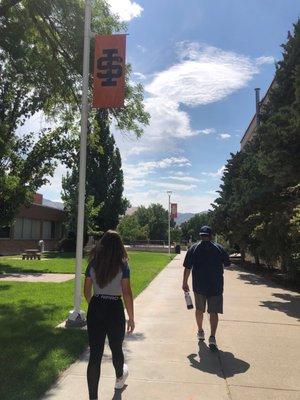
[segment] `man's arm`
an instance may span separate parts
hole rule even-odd
[[[225,267],[229,267],[231,265],[231,261],[230,260],[229,255],[225,249],[223,247],[222,250],[222,256],[223,256],[222,258],[223,264]]]
[[[189,278],[192,267],[192,248],[190,248],[187,252],[185,257],[183,265],[184,269],[183,276],[183,280],[182,289],[186,292],[190,291],[189,290],[188,279]]]
[[[189,278],[191,270],[190,268],[186,268],[185,266],[183,276],[183,282],[182,287],[183,291],[188,292],[189,292],[188,278]]]

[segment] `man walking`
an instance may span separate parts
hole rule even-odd
[[[196,319],[198,327],[198,340],[205,340],[203,328],[203,315],[206,309],[207,303],[207,310],[210,316],[210,322],[211,330],[209,340],[209,346],[212,350],[216,350],[217,346],[215,337],[218,324],[218,314],[223,314],[223,266],[230,266],[229,256],[222,246],[212,241],[213,230],[208,226],[203,226],[200,231],[200,235],[201,241],[190,247],[186,255],[183,266],[184,266],[183,283],[182,288],[185,292],[189,291],[188,279],[192,269],[192,277],[193,289],[195,297],[196,313]]]

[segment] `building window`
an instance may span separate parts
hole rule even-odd
[[[41,237],[41,221],[39,220],[32,220],[32,222],[31,235],[32,239],[40,239]]]
[[[57,222],[49,221],[44,221],[32,219],[24,218],[17,218],[14,225],[13,233],[14,239],[37,239],[35,240],[43,239],[47,240],[48,239],[56,239],[60,237],[61,233],[61,223]],[[1,236],[1,230],[0,233],[0,238],[5,236]],[[4,231],[3,235],[7,233]]]
[[[10,227],[0,227],[0,238],[10,238]]]
[[[14,225],[14,239],[22,239],[23,225],[23,219],[21,218],[17,218]]]
[[[43,232],[42,239],[51,239],[51,229],[52,225],[51,221],[43,221]]]
[[[32,220],[30,219],[24,218],[23,221],[23,229],[22,238],[25,239],[31,239],[32,237]]]

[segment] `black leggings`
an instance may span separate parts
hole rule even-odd
[[[124,356],[122,348],[125,332],[125,318],[123,304],[120,297],[116,300],[110,299],[106,295],[104,298],[99,296],[93,296],[89,304],[87,316],[87,325],[90,350],[90,356],[87,371],[87,379],[90,399],[98,399],[98,387],[100,375],[100,368],[104,347],[106,335],[107,335],[112,355],[112,359],[117,379],[123,375]]]

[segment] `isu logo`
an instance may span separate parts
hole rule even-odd
[[[122,57],[118,56],[118,49],[103,49],[103,55],[105,55],[97,60],[97,69],[104,72],[98,72],[97,77],[104,80],[101,82],[101,86],[117,86],[117,79],[121,77],[123,72],[122,63],[123,61]]]

